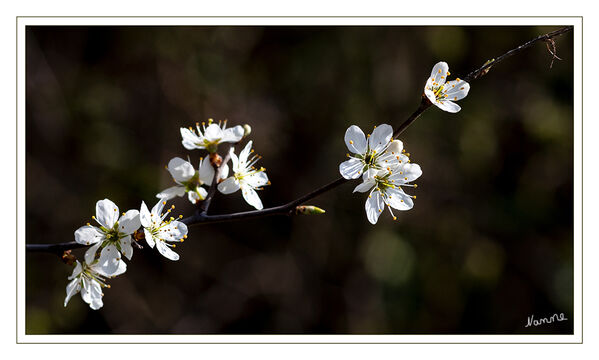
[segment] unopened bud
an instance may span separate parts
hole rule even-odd
[[[139,231],[135,230],[133,234],[133,237],[135,241],[139,241],[145,239],[145,235],[144,231]]]
[[[297,206],[296,209],[296,213],[298,214],[311,215],[318,214],[322,214],[326,212],[325,210],[315,206],[307,205],[303,205],[301,206]]]
[[[251,134],[251,130],[252,130],[250,125],[248,124],[244,124],[243,127],[244,131],[244,135],[242,136],[246,137],[250,135]]]
[[[64,250],[62,257],[61,255],[61,259],[65,264],[69,265],[72,265],[75,261],[76,260],[76,256],[71,253],[71,250],[66,250],[65,252]]]
[[[211,164],[214,168],[218,168],[222,163],[222,158],[218,153],[214,152],[213,152],[209,154],[209,159]]]

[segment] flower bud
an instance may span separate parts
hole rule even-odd
[[[251,133],[251,126],[247,124],[244,124],[243,127],[244,131],[244,135],[242,136],[246,137],[250,135]]]
[[[76,260],[76,256],[72,254],[71,250],[67,250],[65,251],[64,251],[62,256],[61,257],[62,261],[66,264],[68,265],[72,265],[75,261]]]
[[[218,153],[214,152],[213,152],[209,154],[209,159],[211,164],[214,168],[218,168],[222,163],[222,158]]]
[[[322,214],[326,212],[325,210],[315,206],[307,205],[303,205],[301,206],[297,206],[296,209],[296,213],[298,214],[311,215],[315,215]]]

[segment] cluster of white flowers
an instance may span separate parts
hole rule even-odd
[[[409,183],[419,177],[422,173],[419,165],[410,162],[409,155],[405,152],[402,141],[393,140],[393,128],[389,125],[383,124],[374,128],[372,134],[365,136],[362,130],[354,124],[348,128],[345,135],[345,142],[352,155],[348,154],[349,159],[340,164],[339,169],[342,176],[347,179],[356,179],[362,176],[363,182],[355,188],[353,192],[369,192],[365,207],[367,218],[372,224],[376,224],[386,204],[394,220],[397,219],[391,209],[408,210],[413,207],[413,196],[407,195],[401,187],[417,186]]]
[[[372,133],[365,136],[362,130],[354,125],[350,126],[345,133],[345,142],[347,147],[352,154],[346,154],[350,158],[340,164],[339,171],[345,179],[356,179],[362,176],[363,182],[354,188],[354,192],[369,192],[365,205],[366,215],[370,223],[376,224],[386,205],[394,220],[398,219],[391,209],[408,210],[414,206],[413,200],[417,197],[406,194],[402,187],[418,187],[412,182],[422,175],[422,170],[418,164],[410,163],[409,154],[405,152],[402,141],[393,140],[393,128],[385,123],[375,127]],[[447,82],[447,78],[450,74],[448,64],[444,62],[439,62],[433,68],[430,77],[427,81],[423,93],[432,104],[445,111],[453,113],[460,111],[461,107],[453,102],[462,99],[467,96],[470,87],[468,83],[459,79]]]
[[[200,159],[197,171],[190,162],[178,157],[171,159],[166,167],[176,184],[157,194],[158,202],[150,211],[143,200],[139,210],[130,210],[121,214],[116,204],[106,198],[96,203],[96,215],[92,217],[100,226],[88,224],[75,231],[75,239],[77,243],[90,246],[84,257],[84,262],[77,262],[66,289],[65,307],[72,296],[80,292],[83,300],[93,309],[102,308],[102,288],[111,286],[105,280],[126,273],[127,266],[122,257],[131,260],[133,253],[132,243],[143,237],[150,248],[156,248],[161,255],[176,262],[180,256],[171,249],[187,237],[187,226],[169,215],[175,205],[164,211],[166,201],[187,194],[188,199],[193,205],[206,199],[208,191],[204,186],[209,187],[216,181],[216,188],[223,194],[230,194],[240,190],[245,201],[259,211],[263,209],[263,204],[256,191],[271,183],[263,167],[254,167],[261,156],[253,155],[252,140],[248,142],[239,155],[235,154],[233,145],[239,143],[250,131],[249,125],[226,128],[226,120],[217,124],[210,118],[207,123],[196,124],[196,128],[181,128],[182,144],[188,150],[198,149],[207,151],[210,155]],[[393,127],[383,124],[375,127],[371,134],[366,135],[359,127],[352,125],[345,132],[345,142],[351,154],[346,155],[350,158],[339,165],[339,171],[345,179],[357,179],[362,177],[362,182],[354,188],[354,192],[368,193],[365,209],[368,221],[375,225],[386,206],[394,219],[393,209],[404,211],[412,208],[416,197],[406,194],[403,188],[418,186],[411,183],[423,174],[420,166],[411,162],[400,140],[393,140]],[[470,84],[459,79],[447,82],[446,78],[450,75],[448,65],[442,61],[434,66],[423,93],[431,103],[445,111],[454,113],[461,110],[454,102],[467,96]],[[229,167],[216,152],[220,143],[232,143],[227,158],[231,158],[233,175],[229,177]],[[215,180],[217,169],[220,176]]]
[[[263,167],[258,168],[254,166],[261,157],[257,155],[249,156],[254,152],[251,140],[237,157],[232,146],[228,154],[233,164],[233,175],[229,177],[229,167],[225,162],[221,167],[217,188],[222,194],[231,194],[241,189],[242,195],[248,204],[259,210],[263,210],[263,204],[255,190],[262,190],[264,185],[271,185]],[[168,200],[178,196],[183,196],[186,192],[190,202],[196,204],[206,198],[207,192],[203,185],[209,187],[212,183],[216,171],[208,158],[201,158],[197,172],[191,163],[177,157],[170,160],[167,168],[177,185],[169,188],[155,195],[159,198]],[[245,135],[244,127],[238,125],[232,128],[226,128],[226,120],[216,124],[212,119],[208,119],[208,123],[196,124],[196,131],[192,128],[181,128],[182,144],[187,150],[200,149],[206,150],[211,154],[215,154],[220,143],[238,143]]]
[[[119,207],[107,198],[96,203],[96,215],[91,217],[97,222],[99,226],[95,226],[88,223],[75,231],[75,242],[84,245],[90,245],[84,256],[85,260],[82,264],[77,260],[75,269],[69,278],[70,282],[67,287],[67,296],[65,300],[65,306],[73,295],[80,292],[83,299],[93,310],[102,307],[102,287],[111,287],[106,284],[106,279],[125,273],[127,269],[126,263],[122,259],[122,255],[131,260],[133,255],[132,235],[137,234],[142,227],[147,244],[153,248],[154,244],[162,255],[171,260],[178,260],[178,255],[168,248],[176,246],[170,242],[182,242],[187,236],[187,228],[185,224],[171,217],[165,220],[166,216],[172,211],[174,205],[163,214],[161,213],[166,202],[162,199],[153,207],[151,215],[143,201],[140,210],[129,210],[119,215]]]

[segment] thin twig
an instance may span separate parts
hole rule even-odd
[[[275,215],[293,215],[295,207],[349,181],[341,177],[320,188],[313,191],[297,199],[285,204],[260,210],[217,215],[208,215],[207,212],[211,202],[216,192],[216,184],[223,166],[228,161],[230,156],[228,150],[222,163],[215,172],[215,176],[209,190],[206,198],[194,215],[180,220],[188,226],[196,224],[209,223],[214,223],[257,218]],[[465,81],[470,82],[484,75],[489,71],[491,67],[531,46],[539,41],[547,41],[565,33],[573,30],[573,26],[568,26],[537,37],[507,52],[491,61],[486,62],[483,66],[471,72],[463,78]],[[27,251],[40,252],[62,253],[65,250],[84,247],[87,245],[82,245],[75,242],[48,245],[42,244],[27,244]],[[425,111],[432,105],[426,97],[422,97],[419,107],[405,120],[398,126],[394,132],[393,137],[396,138],[400,135]],[[553,48],[552,56],[557,57]]]

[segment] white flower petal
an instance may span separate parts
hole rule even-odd
[[[268,181],[268,179],[267,175],[264,171],[261,171],[254,173],[245,177],[244,177],[243,181],[247,184],[254,188],[256,188],[262,186],[267,185]]]
[[[141,225],[139,211],[134,209],[128,211],[123,215],[121,217],[118,222],[119,223],[118,228],[118,232],[125,234],[131,234],[135,231],[140,228]]]
[[[448,64],[445,62],[440,62],[436,64],[435,64],[431,72],[431,78],[434,78],[434,82],[438,84],[435,86],[438,86],[443,84],[446,82],[447,74],[449,70]]]
[[[415,180],[421,176],[422,172],[421,168],[418,164],[410,163],[405,163],[402,167],[401,172],[404,173],[399,176],[406,182],[410,182]]]
[[[127,265],[122,259],[118,261],[117,269],[111,274],[109,274],[105,273],[101,265],[98,263],[91,266],[91,269],[95,272],[105,277],[114,277],[122,274],[126,272],[127,268]]]
[[[207,185],[210,186],[214,177],[215,170],[214,169],[210,162],[209,158],[207,157],[200,161],[199,168],[199,178],[202,183]]]
[[[369,196],[365,204],[365,208],[368,220],[372,224],[376,224],[380,215],[384,208],[384,203],[382,197],[378,191],[373,191]]]
[[[466,97],[469,91],[470,87],[468,83],[463,80],[458,81],[454,80],[447,83],[444,87],[443,94],[447,96],[447,100],[453,101],[457,101],[462,99]]]
[[[400,189],[396,187],[395,189],[391,188],[386,190],[387,199],[387,203],[392,207],[398,210],[402,210],[403,211],[411,209],[414,205],[413,200],[410,196],[406,194]]]
[[[205,148],[200,144],[203,144],[203,138],[201,135],[199,136],[189,129],[185,128],[180,128],[180,132],[182,137],[182,144],[187,150],[200,149]]]
[[[203,136],[204,134],[204,140],[212,143],[215,142],[219,142],[223,138],[224,134],[221,128],[217,124],[213,123],[212,122],[205,130]]]
[[[169,200],[174,198],[177,196],[181,197],[185,194],[186,190],[184,186],[183,186],[177,185],[179,186],[174,186],[166,189],[156,195],[156,197],[160,199]]]
[[[374,129],[370,137],[369,136],[368,142],[370,149],[376,151],[377,154],[380,154],[388,145],[392,138],[393,134],[393,129],[390,125],[386,124],[381,124]]]
[[[248,186],[244,186],[243,188],[242,186],[242,195],[246,202],[258,210],[262,210],[263,209],[263,205],[261,200],[255,190]]]
[[[246,145],[242,151],[240,152],[239,159],[239,168],[245,168],[247,163],[248,163],[248,159],[249,155],[251,152],[253,142],[251,139]]]
[[[146,229],[144,229],[144,234],[146,242],[150,248],[153,248],[155,245],[155,243],[152,235],[150,231]]]
[[[102,294],[101,285],[97,281],[93,280],[84,280],[84,285],[81,291],[81,295],[83,300],[90,305],[93,310],[97,310],[103,306],[102,299]]]
[[[188,229],[186,225],[179,221],[174,221],[164,227],[161,233],[161,238],[166,241],[174,242],[178,242],[188,233]]]
[[[393,155],[401,155],[403,148],[403,142],[399,140],[393,140],[387,149],[387,153]]]
[[[68,278],[68,280],[71,280],[77,277],[82,271],[82,267],[81,263],[77,260],[76,261],[76,265],[72,273]]]
[[[102,244],[103,243],[99,242],[92,246],[85,252],[84,257],[86,264],[90,264],[95,260],[95,256],[98,249]]]
[[[75,231],[74,236],[75,234],[75,241],[80,244],[85,245],[89,245],[94,244],[104,239],[104,233],[100,229],[90,225],[86,225],[81,227]]]
[[[143,227],[150,227],[151,225],[151,216],[150,211],[149,211],[147,206],[143,200],[140,209],[140,222]]]
[[[433,104],[442,110],[452,113],[456,113],[460,111],[462,109],[459,105],[447,100],[440,100],[442,101],[437,101]]]
[[[221,142],[229,142],[234,143],[238,142],[242,139],[244,134],[244,130],[242,126],[238,125],[234,127],[226,129],[223,132],[223,136],[221,140]]]
[[[234,177],[230,177],[218,184],[217,188],[221,193],[226,194],[230,194],[239,190],[240,186],[238,181]]]
[[[424,92],[424,93],[428,99],[432,104],[435,104],[436,102],[436,97],[433,91],[431,90],[426,89]]]
[[[349,151],[353,153],[360,154],[365,154],[367,147],[367,143],[366,138],[362,130],[358,126],[352,125],[346,131],[344,138],[345,143]]]
[[[161,241],[157,241],[156,243],[156,247],[160,254],[170,260],[175,261],[179,260],[179,255],[170,249],[165,243]]]
[[[103,226],[108,229],[112,229],[112,228],[118,219],[119,215],[119,210],[117,206],[112,201],[108,199],[97,201],[96,206],[96,218],[99,223]]]
[[[189,162],[182,159],[177,156],[169,161],[168,166],[168,170],[175,181],[179,183],[183,183],[187,181],[192,178],[195,174],[195,170]]]
[[[81,288],[80,283],[80,279],[76,278],[69,282],[69,283],[66,288],[66,297],[64,301],[64,306],[66,307],[71,297],[79,292]]]
[[[354,179],[359,178],[362,172],[364,165],[361,160],[355,158],[351,158],[339,164],[339,170],[341,175],[346,179]]]
[[[100,256],[99,263],[101,267],[103,273],[108,274],[106,275],[111,276],[119,270],[119,263],[121,256],[118,250],[115,245],[111,244],[102,249]]]
[[[226,164],[222,164],[221,166],[221,170],[220,179],[226,179],[228,177],[229,171],[229,166]]]
[[[152,208],[150,216],[151,216],[151,222],[154,221],[159,221],[159,219],[158,219],[161,215],[164,208],[166,204],[166,200],[165,199],[161,199]]]
[[[131,244],[132,239],[130,235],[127,236],[122,238],[119,241],[121,249],[121,253],[130,260],[131,260],[133,253],[133,248]]]
[[[369,179],[364,180],[364,182],[358,185],[354,188],[353,192],[360,192],[362,193],[370,191],[374,186],[375,186],[376,182],[373,178],[369,178]]]
[[[240,167],[239,160],[237,156],[234,152],[234,148],[232,147],[231,146],[229,153],[230,153],[230,157],[232,162],[232,166],[233,172],[238,172]]]

